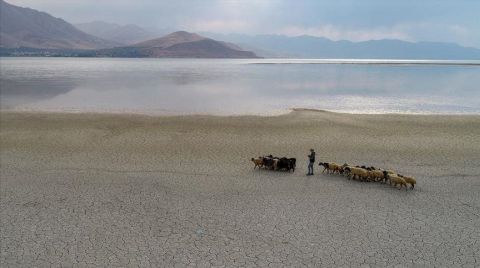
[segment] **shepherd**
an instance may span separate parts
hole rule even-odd
[[[307,176],[314,175],[313,172],[313,168],[315,160],[315,153],[314,149],[310,149],[310,155],[308,155],[309,161],[308,167],[308,171]]]

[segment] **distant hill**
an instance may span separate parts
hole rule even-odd
[[[165,49],[174,45],[189,42],[194,42],[206,39],[206,37],[201,36],[197,34],[184,31],[178,31],[173,33],[172,33],[162,37],[142,42],[132,45],[132,47],[147,48],[158,48]]]
[[[94,22],[75,24],[77,28],[84,32],[103,39],[112,41],[126,45],[130,45],[157,37],[167,33],[166,31],[156,30],[148,30],[139,26],[132,24],[122,25],[100,21],[94,21]]]
[[[234,44],[218,41],[195,34],[182,31],[172,33],[163,37],[140,42],[126,46],[114,41],[110,41],[85,33],[69,23],[46,13],[31,9],[12,5],[0,0],[0,56],[52,56],[75,57],[147,57],[162,58],[166,57],[177,58],[258,58],[253,52],[244,50]],[[123,26],[101,22],[76,26],[102,36],[107,36],[111,39],[128,43],[147,38],[150,34],[138,26],[130,25]]]
[[[9,4],[2,0],[0,0],[0,48],[17,48],[22,47],[56,49],[96,49],[116,46],[118,43],[104,40],[85,33],[76,28],[62,19],[54,17],[46,13],[38,11],[33,9],[20,7]]]
[[[229,43],[218,41],[195,34],[183,31],[179,31],[170,34],[163,37],[146,41],[129,46],[112,48],[113,49],[105,49],[97,51],[97,56],[110,57],[142,57],[165,58],[258,58],[253,52],[241,50],[238,46]]]
[[[236,34],[224,34],[202,33],[209,37],[224,41],[233,42],[243,47],[253,51],[258,55],[264,57],[312,58],[351,58],[394,59],[480,59],[480,49],[465,47],[452,43],[430,42],[420,42],[416,43],[397,40],[373,40],[361,42],[342,41],[333,41],[323,37],[305,36],[289,37],[281,35],[255,35],[255,36]]]
[[[218,58],[254,58],[258,57],[317,58],[388,59],[407,59],[480,60],[480,49],[462,46],[452,43],[430,42],[409,42],[398,40],[373,40],[361,42],[353,42],[344,40],[334,41],[322,37],[306,36],[291,37],[280,35],[259,35],[223,34],[205,33],[201,35],[180,31],[157,39],[158,31],[147,30],[135,25],[119,25],[98,21],[90,23],[78,24],[77,28],[64,20],[36,10],[15,6],[0,0],[0,56],[56,56],[79,57],[131,57]]]

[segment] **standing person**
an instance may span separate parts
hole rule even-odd
[[[315,160],[315,153],[314,149],[310,149],[310,155],[308,155],[309,161],[308,168],[308,172],[307,176],[311,175],[315,175],[313,173],[313,168]]]

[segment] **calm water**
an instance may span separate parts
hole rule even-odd
[[[353,113],[430,113],[453,114],[480,114],[480,62],[397,61],[305,60],[150,59],[19,58],[1,58],[1,81],[0,102],[2,110],[110,112],[126,112],[156,114],[179,114],[204,113],[225,115],[238,114],[274,114],[286,112],[291,108],[310,108]]]

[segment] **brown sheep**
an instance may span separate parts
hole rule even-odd
[[[333,175],[335,173],[341,174],[340,173],[341,167],[339,167],[341,166],[335,163],[329,163],[329,169],[332,170]]]
[[[366,180],[368,182],[373,182],[375,181],[375,177],[376,177],[374,173],[370,170],[365,170],[367,171],[367,175]]]
[[[328,174],[332,174],[336,173],[336,172],[340,174],[341,167],[338,164],[334,163],[330,163],[326,162],[324,163],[320,162],[319,165],[324,167],[324,171],[323,169],[322,174],[326,169]]]
[[[261,157],[257,158],[251,158],[251,160],[254,164],[254,166],[255,164],[254,169],[258,166],[260,168],[264,166],[263,158]]]
[[[384,173],[382,171],[378,170],[370,170],[369,172],[368,170],[369,178],[372,180],[377,182],[379,181],[383,181],[384,179]]]
[[[397,185],[400,185],[399,191],[400,190],[405,186],[405,189],[408,190],[407,188],[407,184],[405,180],[397,175],[398,174],[392,174],[388,173],[387,176],[390,181],[390,184],[394,186],[395,187],[397,187]]]
[[[393,175],[398,174],[395,171],[391,170],[383,170],[384,177],[384,181],[381,183],[387,183],[387,182],[389,179],[390,178],[386,175],[391,174],[395,174]]]
[[[355,179],[355,177],[363,181],[367,180],[368,176],[367,170],[360,168],[347,166],[346,168],[345,166],[345,170],[347,173],[347,178],[350,179]]]
[[[407,184],[410,184],[410,189],[413,190],[415,186],[416,182],[416,179],[413,177],[409,176],[405,176],[398,174],[398,176],[404,179]]]

